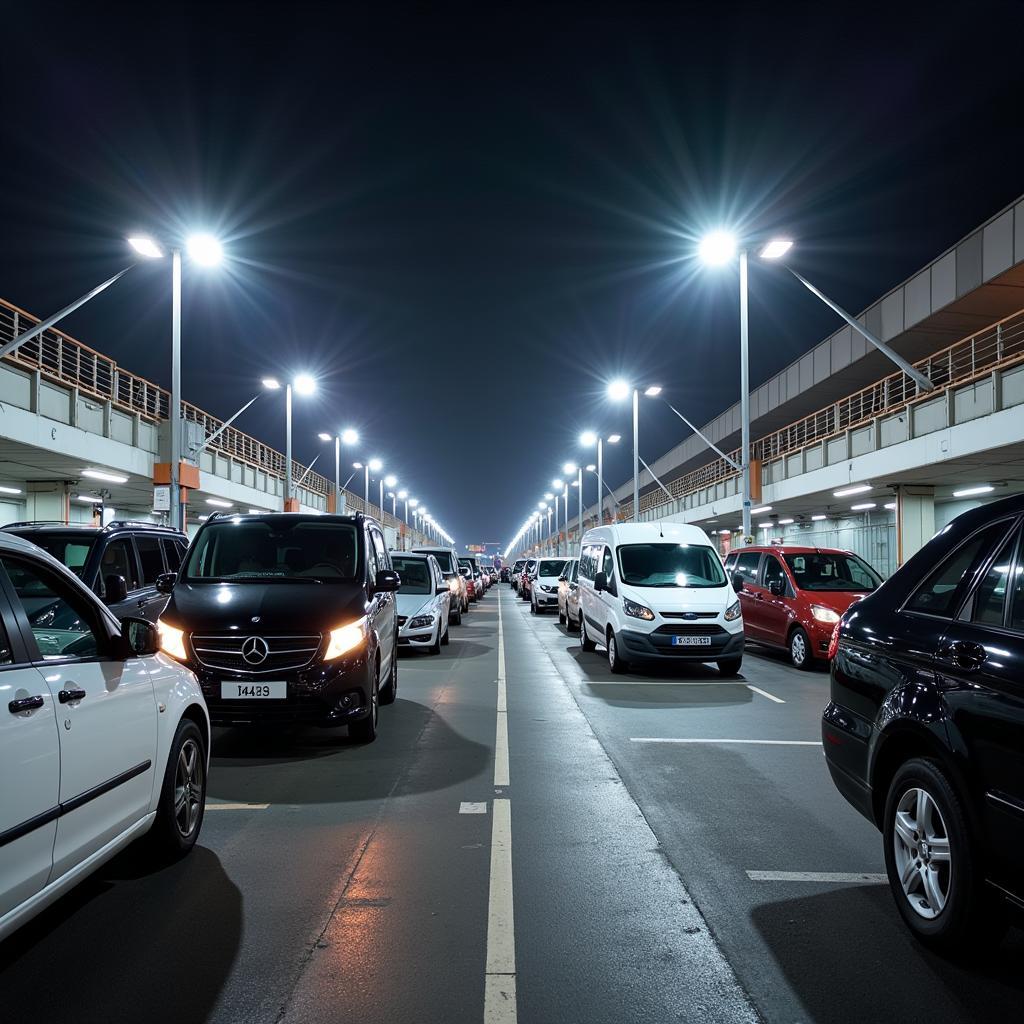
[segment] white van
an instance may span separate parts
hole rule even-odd
[[[707,535],[699,527],[675,523],[639,523],[597,527],[585,533],[581,542],[578,577],[582,648],[592,652],[598,643],[606,645],[611,672],[626,672],[630,661],[655,660],[714,661],[722,675],[734,675],[740,670],[744,645],[744,629],[739,600]]]

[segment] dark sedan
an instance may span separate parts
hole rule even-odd
[[[1015,496],[964,513],[937,534],[886,583],[850,608],[837,626],[831,645],[831,697],[821,727],[831,777],[844,796],[883,832],[886,870],[898,909],[912,932],[925,943],[949,950],[999,938],[1012,908],[1024,908],[1024,550],[1022,543],[1024,496]]]

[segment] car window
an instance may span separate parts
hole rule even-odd
[[[808,553],[788,554],[784,556],[798,588],[805,591],[871,592],[881,584],[881,579],[870,566],[856,555],[840,552],[817,551]]]
[[[373,529],[371,533],[374,547],[376,548],[378,565],[381,570],[385,570],[391,568],[390,556],[387,551],[384,539],[380,531]]]
[[[609,581],[613,578],[614,564],[611,549],[605,546],[603,552],[601,572],[602,570]]]
[[[1024,550],[1018,548],[1015,566],[1013,572],[1013,580],[1010,597],[1011,601],[1010,612],[1008,622],[1010,630],[1020,633],[1024,633]]]
[[[727,585],[722,564],[716,552],[708,545],[665,542],[624,544],[617,547],[622,582],[639,587],[719,587]]]
[[[955,613],[957,597],[968,584],[993,547],[1004,537],[1010,522],[1003,520],[991,524],[976,533],[953,551],[932,571],[903,607],[907,610],[950,618]]]
[[[141,567],[142,586],[152,586],[155,582],[157,577],[165,572],[164,564],[159,539],[153,536],[136,535],[135,540]]]
[[[570,574],[568,578],[570,582],[577,582],[579,573],[579,563],[577,560],[573,560]]]
[[[178,542],[167,538],[161,538],[160,542],[162,547],[168,572],[176,572],[180,565],[182,559],[183,549]]]
[[[959,617],[978,624],[1002,626],[1004,620],[1004,611],[1008,589],[1008,583],[1013,566],[1017,536],[1016,531],[1003,544],[993,560],[987,572]]]
[[[83,579],[85,566],[96,541],[94,536],[84,536],[80,533],[73,534],[66,531],[12,530],[15,535],[23,537],[45,550],[81,578]]]
[[[408,557],[396,554],[393,559],[393,567],[398,573],[401,580],[400,593],[407,594],[427,595],[432,593],[434,585],[432,574],[432,568],[428,559]]]
[[[0,560],[13,586],[18,601],[23,609],[43,660],[69,658],[92,658],[97,656],[101,648],[101,634],[95,626],[96,610],[90,606],[87,598],[77,592],[56,574],[36,563],[3,555]]]
[[[726,558],[724,564],[726,570],[731,573],[733,571],[737,556],[735,553],[729,553]]]
[[[376,576],[381,567],[379,562],[375,545],[373,542],[372,531],[367,530],[367,542],[366,546],[367,550],[368,576],[371,583],[376,580]]]
[[[739,553],[736,560],[734,571],[741,575],[745,584],[752,584],[756,582],[761,555],[760,552],[752,551]]]
[[[137,590],[140,586],[134,551],[128,538],[110,540],[103,552],[99,573],[100,597],[105,596],[106,586],[106,577],[110,575],[119,575],[124,577],[128,591]]]
[[[772,582],[779,582],[783,584],[783,592],[785,592],[787,579],[782,565],[774,555],[766,554],[764,560],[762,571],[763,586],[767,589]]]

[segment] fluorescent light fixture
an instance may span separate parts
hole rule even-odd
[[[80,475],[90,478],[112,483],[122,484],[128,482],[128,477],[121,475],[106,472],[93,469],[83,469]]]
[[[16,488],[4,485],[0,485],[0,493],[11,494],[21,494],[22,492],[21,488]]]
[[[758,529],[770,529],[774,524],[771,522],[765,522],[758,524]]]
[[[897,506],[896,502],[890,502],[892,503],[887,503],[883,506],[885,510],[889,510],[892,511],[896,510]]]
[[[203,266],[214,266],[219,264],[223,257],[223,251],[220,242],[209,233],[199,233],[189,237],[186,244],[187,251],[191,259]]]
[[[761,507],[755,508],[750,511],[752,515],[764,514],[772,510],[772,506],[767,505]]]
[[[957,490],[953,492],[953,497],[969,497],[983,494],[990,493],[994,490],[994,485],[979,485]]]
[[[233,503],[225,500],[214,498],[209,498],[205,500],[207,504],[213,506],[220,508],[229,508],[233,507]]]
[[[706,235],[699,244],[698,253],[701,260],[706,264],[713,266],[720,266],[730,261],[735,254],[737,247],[735,236],[730,232],[722,230],[717,230]]]
[[[840,498],[868,492],[872,490],[872,486],[869,482],[840,489],[833,492],[834,497]]]
[[[270,390],[276,390],[280,388],[280,383],[276,378],[270,377],[263,378],[261,382],[263,387]]]
[[[89,503],[94,505],[103,503],[103,498],[85,495],[75,495],[73,499],[83,502]]]
[[[779,525],[789,525],[794,523],[794,518],[785,518],[778,521]]]
[[[582,446],[591,447],[597,443],[597,435],[594,431],[588,430],[581,433],[579,441]]]
[[[323,432],[319,432],[318,437],[321,441],[326,442],[332,440],[332,436],[330,434]]]
[[[316,388],[316,382],[309,374],[298,374],[293,381],[293,386],[297,394],[307,396],[315,392]]]
[[[775,259],[779,258],[789,251],[793,244],[791,239],[781,237],[772,239],[763,247],[759,254],[762,259]]]
[[[357,431],[351,428],[347,428],[340,434],[342,443],[346,445],[353,445],[358,443],[359,435]]]
[[[131,247],[140,255],[146,258],[160,258],[165,254],[158,244],[151,238],[147,236],[131,236],[127,240]]]
[[[608,397],[614,401],[619,401],[629,397],[631,390],[629,383],[620,378],[612,381],[608,384],[607,391]]]
[[[811,516],[812,521],[822,521],[828,518],[825,514],[815,514]]]
[[[864,511],[876,508],[877,504],[873,502],[866,502],[852,505],[851,506],[852,511]]]
[[[652,385],[645,389],[644,394],[649,397],[654,397],[659,396],[662,390],[662,387],[658,385]]]
[[[613,444],[618,443],[621,439],[621,434],[612,434],[607,438],[607,442]]]

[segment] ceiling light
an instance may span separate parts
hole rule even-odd
[[[263,510],[255,508],[248,508],[248,514],[263,514]]]
[[[979,485],[957,490],[953,492],[953,497],[968,497],[982,494],[991,493],[994,489],[994,485]]]
[[[83,502],[94,504],[103,504],[103,498],[85,495],[75,495],[73,499]]]
[[[789,525],[794,523],[794,518],[785,518],[779,520],[779,525]]]
[[[122,484],[128,482],[128,477],[92,469],[83,469],[80,475],[90,478],[112,483]]]
[[[21,494],[22,490],[18,488],[2,485],[0,488],[0,493],[13,494]]]
[[[868,492],[872,490],[872,486],[869,482],[840,489],[833,492],[834,497],[840,498]]]
[[[770,240],[762,249],[759,254],[761,258],[768,259],[775,259],[779,258],[787,252],[792,246],[792,240],[785,238],[776,238]]]
[[[770,529],[774,524],[771,522],[765,522],[758,524],[758,529]]]
[[[895,510],[897,506],[895,502],[890,502],[892,503],[887,503],[883,506],[885,510],[889,510],[891,511]]]
[[[852,505],[851,506],[852,511],[864,511],[876,508],[877,504],[873,502],[866,502]]]
[[[828,518],[825,514],[815,514],[811,516],[812,521],[822,521]]]
[[[229,508],[233,507],[233,503],[221,499],[213,498],[208,498],[205,502],[209,505],[221,508]]]
[[[751,510],[751,515],[756,515],[766,513],[772,510],[772,506],[766,505],[761,507],[755,508]]]

